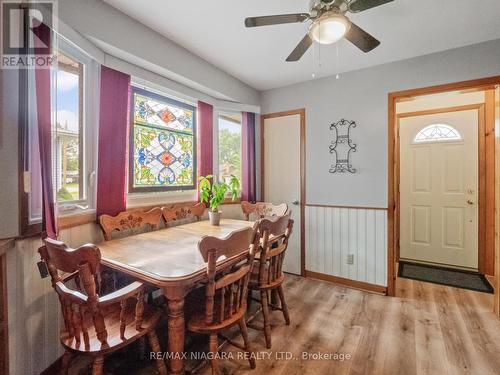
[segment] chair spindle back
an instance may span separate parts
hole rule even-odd
[[[49,271],[51,277],[52,285],[57,293],[60,301],[67,335],[74,338],[79,345],[82,336],[85,347],[89,347],[89,336],[85,319],[90,316],[98,338],[103,348],[108,347],[107,339],[108,335],[99,303],[98,286],[98,277],[101,256],[99,248],[91,244],[87,244],[75,249],[68,248],[63,242],[45,238],[45,245],[39,248],[39,252]],[[79,291],[71,289],[66,285],[63,277],[60,272],[72,274]]]
[[[293,221],[290,217],[291,213],[277,218],[265,219],[261,219],[258,223],[258,230],[262,239],[259,268],[259,285],[263,287],[271,285],[282,280],[284,276],[282,269],[289,238],[292,232],[293,225]]]
[[[256,226],[236,231],[224,239],[208,236],[201,239],[198,246],[203,258],[207,264],[208,283],[206,287],[205,302],[205,322],[209,324],[214,323],[220,323],[230,318],[235,314],[246,308],[249,277],[254,258],[254,250],[256,246],[257,237]]]

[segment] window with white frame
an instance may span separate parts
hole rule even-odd
[[[83,163],[83,109],[84,101],[83,94],[84,68],[81,62],[60,51],[57,56],[58,61],[55,82],[55,123],[56,127],[55,132],[54,148],[56,164],[56,181],[57,202],[63,203],[80,201],[86,197],[82,167]]]
[[[52,168],[54,195],[60,214],[69,214],[94,207],[95,195],[94,173],[95,169],[95,159],[94,155],[98,117],[97,107],[98,64],[87,55],[60,37],[57,46],[57,63],[51,68],[52,144]],[[23,138],[24,191],[27,201],[22,213],[22,232],[41,222],[42,210],[42,198],[39,154],[38,127],[36,115],[35,71],[26,71],[25,75],[28,97],[26,114],[27,120],[26,132]]]
[[[219,168],[218,173],[219,180],[228,180],[233,175],[241,180],[242,154],[242,124],[241,113],[237,112],[219,112],[218,119],[218,164]]]
[[[97,63],[81,51],[63,40],[58,43],[57,68],[52,72],[53,128],[53,153],[54,187],[58,205],[61,212],[92,208],[94,204],[94,193],[95,159],[93,153],[96,141],[95,135],[97,131],[98,117],[96,116],[98,108],[95,93],[97,86]]]

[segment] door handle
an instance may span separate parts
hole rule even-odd
[[[474,205],[474,201],[470,199],[466,199],[468,200],[466,201],[468,205]]]
[[[293,202],[292,200],[292,204],[295,205],[299,205],[299,202],[296,198]]]

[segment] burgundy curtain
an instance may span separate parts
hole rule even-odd
[[[242,112],[242,200],[253,202],[256,200],[256,169],[255,146],[255,113]]]
[[[97,192],[96,213],[98,217],[102,214],[116,215],[126,209],[127,175],[127,140],[129,119],[130,91],[130,76],[102,65],[101,68],[100,107],[98,157]]]
[[[48,237],[56,240],[58,234],[57,221],[57,216],[54,198],[52,171],[52,152],[51,148],[52,140],[51,103],[51,80],[50,76],[51,70],[47,67],[41,67],[37,66],[35,69],[35,77],[36,99],[38,134],[39,146],[40,170],[42,185],[42,238]],[[42,24],[32,31],[39,37],[34,39],[36,56],[40,50],[51,46],[51,30],[46,24]]]
[[[205,176],[214,173],[213,168],[213,106],[209,104],[199,101],[198,104],[198,113],[197,156],[197,172],[198,176]]]

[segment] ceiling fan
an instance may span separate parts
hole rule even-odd
[[[310,20],[312,21],[307,33],[287,58],[287,62],[298,61],[315,41],[321,44],[331,44],[336,42],[344,37],[365,53],[370,51],[377,47],[381,42],[372,36],[351,21],[345,15],[347,12],[356,13],[369,9],[394,1],[395,0],[311,0],[310,13],[301,13],[251,17],[245,18],[245,23],[246,27],[253,27],[292,23],[300,23]]]

